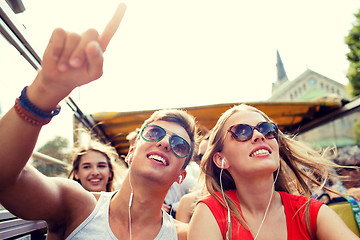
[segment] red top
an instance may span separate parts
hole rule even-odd
[[[292,195],[285,192],[279,192],[281,196],[286,217],[287,231],[287,239],[294,240],[302,240],[311,239],[309,232],[308,232],[305,220],[305,210],[308,199],[303,196]],[[212,196],[210,195],[199,201],[204,203],[208,206],[215,218],[219,226],[222,235],[224,240],[227,230],[227,210]],[[254,240],[249,230],[245,229],[233,215],[231,215],[232,229],[232,235],[233,239],[240,239],[249,240]],[[323,202],[312,199],[310,203],[310,226],[314,237],[316,233],[316,221],[318,212],[323,203]],[[236,203],[241,211],[240,207],[235,190],[230,190],[225,193]],[[216,194],[223,200],[221,193]]]

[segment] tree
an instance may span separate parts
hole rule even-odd
[[[60,136],[56,136],[51,140],[44,144],[38,151],[39,152],[56,159],[68,163],[72,160],[70,158],[69,147],[69,143],[67,139]],[[35,156],[33,164],[39,171],[48,176],[67,176],[67,170],[65,166],[58,164],[56,164],[37,159]]]
[[[69,141],[65,138],[60,136],[57,136],[53,139],[44,144],[44,145],[37,151],[57,159],[60,160],[64,160],[68,162],[69,162],[69,156],[67,152],[68,152]]]
[[[348,61],[349,59],[350,65],[347,74],[347,78],[348,78],[352,87],[352,96],[356,96],[360,95],[360,9],[359,12],[354,14],[355,18],[356,16],[356,21],[353,25],[353,27],[350,31],[348,35],[345,39],[345,43],[348,45],[350,52],[346,54]]]
[[[360,145],[360,119],[359,119],[355,122],[353,131],[354,135],[354,140],[356,145]]]

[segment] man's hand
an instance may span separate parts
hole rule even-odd
[[[46,94],[45,98],[51,100],[50,102],[58,102],[65,98],[74,88],[88,83],[101,77],[103,72],[103,53],[117,30],[124,15],[126,8],[125,4],[119,4],[113,16],[101,34],[94,29],[90,29],[86,31],[81,35],[60,29],[55,29],[51,37],[43,57],[42,68],[39,72],[35,81],[36,91],[31,95],[40,94]],[[36,97],[29,97],[35,99],[36,102]]]
[[[162,209],[168,213],[170,212],[171,207],[168,205],[164,203],[163,202]]]

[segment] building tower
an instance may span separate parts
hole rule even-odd
[[[281,85],[288,81],[288,79],[283,63],[278,50],[277,51],[277,61],[276,65],[277,71],[277,80],[276,82],[272,84],[272,92],[273,92]]]

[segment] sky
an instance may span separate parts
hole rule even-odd
[[[266,0],[252,1],[232,0],[216,1],[208,0],[184,1],[162,0],[123,1],[128,6],[124,18],[105,55],[104,75],[100,80],[83,87],[73,95],[83,110],[88,113],[107,111],[126,111],[215,104],[219,103],[264,101],[270,97],[272,83],[277,80],[276,63],[276,50],[279,52],[289,79],[293,80],[308,68],[343,84],[347,84],[346,73],[349,65],[345,55],[349,51],[344,41],[355,20],[354,13],[360,9],[360,2],[355,0],[337,1],[311,0],[295,1],[284,0],[272,1]],[[53,29],[58,26],[70,31],[82,32],[92,27],[101,32],[113,13],[119,1],[71,0],[22,0],[27,10],[19,17],[26,27],[32,41],[42,54]]]
[[[336,1],[332,0],[304,0],[300,1],[284,0],[260,0],[254,1],[232,0],[217,1],[209,0],[185,0],[181,1],[167,0],[139,0],[135,1],[123,1],[127,6],[127,10],[118,30],[105,52],[104,73],[99,80],[75,90],[71,95],[84,113],[89,114],[98,112],[113,111],[117,112],[206,105],[224,103],[266,101],[271,95],[271,85],[277,80],[276,59],[276,51],[279,51],[289,80],[293,80],[308,68],[343,84],[349,84],[346,75],[349,65],[346,56],[348,49],[344,41],[355,20],[354,14],[360,9],[360,1],[356,0]],[[89,28],[96,28],[100,33],[111,17],[120,0],[22,0],[27,11],[15,16],[24,25],[28,40],[41,56],[54,28],[61,27],[69,31],[82,32]],[[14,69],[2,69],[1,88],[13,89],[17,95],[24,83],[10,80]],[[7,52],[0,52],[0,61],[8,61]],[[7,91],[0,91],[1,100],[14,98],[7,96]],[[16,73],[20,75],[34,70],[30,67]],[[71,111],[68,109],[61,112],[71,115]],[[62,127],[50,127],[62,132]],[[26,80],[29,84],[33,78]],[[67,107],[64,103],[63,110]],[[12,99],[9,106],[13,104]]]

